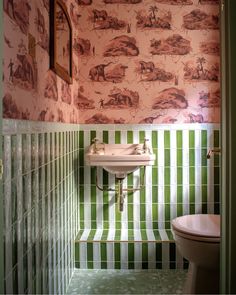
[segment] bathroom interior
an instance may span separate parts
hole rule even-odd
[[[235,47],[235,36],[231,35],[235,3],[216,0],[3,0],[1,11],[3,21],[2,42],[2,134],[2,162],[3,166],[0,197],[0,294],[160,294],[213,293],[232,294],[236,292],[233,274],[236,263],[233,249],[236,239],[232,227],[236,205],[232,195],[235,190],[231,167],[235,161],[232,151],[235,146],[233,129],[235,104],[231,98],[235,90],[232,81],[233,71],[228,60],[235,64],[235,58],[228,44]],[[205,276],[217,289],[207,289]],[[202,263],[195,263],[197,255],[205,255]],[[212,255],[214,270],[209,266]]]

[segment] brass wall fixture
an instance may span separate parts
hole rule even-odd
[[[221,154],[221,149],[219,148],[213,148],[215,149],[210,149],[207,154],[207,159],[210,159],[212,154],[217,154],[217,155]]]

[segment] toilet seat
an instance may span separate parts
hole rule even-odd
[[[175,233],[176,234],[184,238],[192,240],[205,242],[216,243],[220,243],[220,215],[208,214],[196,214],[192,215],[187,215],[175,218],[172,222],[172,226]]]

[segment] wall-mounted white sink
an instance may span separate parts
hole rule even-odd
[[[87,165],[94,166],[100,166],[110,173],[115,174],[117,178],[124,178],[128,174],[134,171],[142,166],[146,166],[153,165],[155,160],[155,156],[152,152],[151,148],[144,144],[105,144],[96,142],[89,147],[86,153],[85,157],[85,161]]]

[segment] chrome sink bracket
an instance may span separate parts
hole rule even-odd
[[[114,189],[107,187],[104,188],[104,187],[99,186],[98,182],[97,167],[95,167],[95,172],[96,182],[96,186],[99,190],[104,192],[105,191],[111,191],[115,192],[117,190],[115,189]]]

